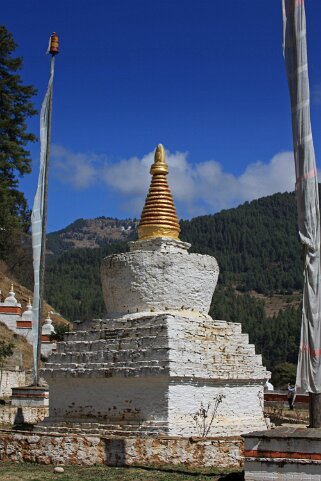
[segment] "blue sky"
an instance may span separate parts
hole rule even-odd
[[[19,46],[17,52],[24,57],[23,80],[36,86],[39,92],[34,102],[39,110],[47,86],[50,59],[45,53],[50,35],[54,30],[59,34],[61,53],[57,56],[53,104],[52,152],[50,164],[48,232],[62,228],[77,218],[108,216],[123,218],[135,216],[139,217],[149,183],[149,166],[155,146],[161,142],[166,148],[171,171],[169,179],[180,218],[187,218],[235,206],[247,200],[294,188],[294,172],[289,97],[282,54],[282,27],[281,0],[90,0],[44,2],[36,0],[12,0],[1,5],[2,22],[10,30]],[[306,0],[312,126],[317,162],[321,155],[320,129],[321,125],[321,0]],[[39,144],[30,145],[33,162],[33,173],[21,180],[21,187],[32,206],[38,174]],[[39,116],[29,120],[29,129],[39,134]]]

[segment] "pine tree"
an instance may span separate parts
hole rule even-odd
[[[31,162],[30,153],[26,148],[27,144],[36,140],[35,136],[27,131],[26,119],[36,114],[31,99],[37,93],[32,85],[23,85],[19,72],[22,67],[22,58],[13,56],[17,46],[12,35],[5,26],[0,25],[0,207],[0,246],[1,258],[5,258],[8,253],[8,246],[19,242],[20,234],[27,231],[29,227],[29,213],[26,200],[22,192],[18,190],[19,182],[18,178],[31,172]]]

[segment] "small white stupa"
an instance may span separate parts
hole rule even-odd
[[[16,331],[16,322],[20,319],[21,315],[21,305],[16,298],[16,294],[15,293],[13,284],[12,284],[8,295],[3,302],[0,302],[0,321],[4,323],[10,330]]]
[[[48,312],[47,316],[42,326],[41,337],[41,353],[46,359],[56,348],[56,342],[51,341],[51,336],[56,333],[50,316],[52,312]]]
[[[26,310],[22,313],[21,318],[17,320],[16,325],[16,332],[21,335],[24,336],[29,343],[32,343],[32,324],[33,318],[32,307],[30,297],[26,306]]]
[[[8,305],[6,306],[21,307],[21,304],[17,301],[13,286],[13,284],[11,284],[11,288],[9,292],[9,294],[5,299],[3,304]]]

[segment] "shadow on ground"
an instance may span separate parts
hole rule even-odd
[[[244,471],[235,472],[231,472],[227,474],[219,473],[217,468],[216,470],[209,468],[197,470],[195,469],[191,470],[183,469],[184,468],[164,467],[140,466],[136,466],[128,466],[128,469],[137,469],[149,471],[157,471],[170,473],[175,474],[181,474],[192,477],[207,477],[211,479],[211,481],[244,481]]]

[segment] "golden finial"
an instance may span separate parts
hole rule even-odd
[[[13,288],[13,283],[11,283],[11,289],[10,289],[13,293],[14,286]]]
[[[139,225],[138,226],[138,239],[140,240],[161,237],[166,237],[179,239],[180,229],[176,211],[171,193],[168,184],[166,176],[168,173],[168,167],[165,161],[165,153],[163,145],[159,144],[156,149],[154,158],[154,162],[150,170],[152,177],[150,188],[146,198]]]

